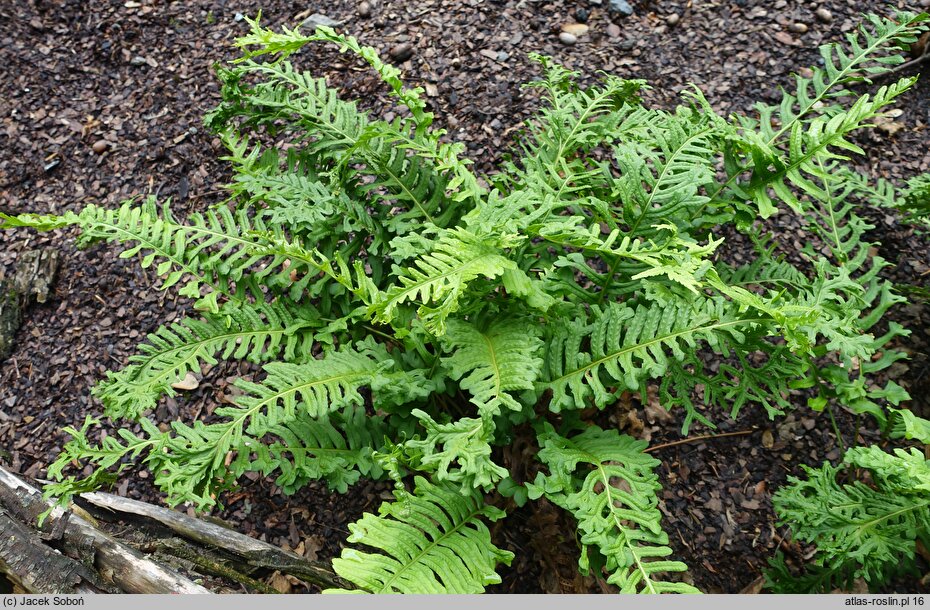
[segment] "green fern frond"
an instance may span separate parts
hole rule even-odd
[[[158,262],[156,272],[163,277],[160,288],[165,290],[184,280],[180,294],[198,299],[198,305],[214,313],[219,312],[218,297],[222,294],[242,304],[250,291],[255,298],[264,299],[261,289],[253,281],[269,275],[282,261],[271,261],[263,271],[255,267],[262,257],[254,254],[254,239],[249,236],[252,232],[269,230],[261,219],[251,218],[245,211],[233,212],[224,207],[190,215],[189,224],[181,224],[173,217],[167,204],[163,205],[160,214],[154,197],[139,205],[126,200],[116,210],[89,205],[78,214],[69,213],[52,222],[50,217],[23,216],[19,220],[20,226],[28,225],[37,228],[68,224],[77,225],[81,231],[78,244],[84,246],[100,240],[132,244],[120,256],[125,259],[142,253],[141,266],[147,268]],[[207,287],[210,293],[201,296],[201,286]]]
[[[723,240],[708,239],[708,244],[701,244],[680,234],[676,225],[658,225],[652,228],[653,236],[647,240],[634,238],[615,229],[605,236],[599,225],[578,226],[586,220],[581,217],[562,217],[557,222],[550,221],[536,230],[532,227],[527,231],[551,244],[556,244],[564,248],[578,248],[584,252],[602,257],[610,264],[612,269],[621,273],[629,280],[656,279],[663,276],[695,293],[701,288],[701,278],[711,265],[710,258]],[[604,278],[604,290],[613,292],[614,276],[607,274]]]
[[[480,488],[487,490],[494,484],[508,475],[508,471],[491,460],[494,425],[490,417],[474,418],[463,418],[447,423],[439,423],[422,410],[414,409],[410,414],[418,419],[425,432],[422,439],[417,437],[403,442],[402,447],[411,467],[419,471],[433,473],[438,481],[449,481],[461,484],[463,489]]]
[[[800,211],[800,201],[789,185],[816,196],[818,190],[812,179],[824,178],[823,164],[830,161],[847,159],[838,151],[842,150],[858,154],[864,154],[861,148],[847,139],[850,133],[867,125],[869,121],[879,116],[883,108],[908,89],[916,82],[916,78],[905,78],[893,84],[879,88],[874,95],[864,94],[848,109],[829,117],[816,117],[807,122],[793,122],[789,137],[789,147],[787,156],[776,155],[758,146],[753,149],[753,173],[746,187],[749,194],[759,207],[761,218],[767,218],[775,212],[775,206],[769,190],[780,200],[796,211]]]
[[[793,92],[784,92],[780,105],[776,108],[760,104],[756,106],[761,115],[758,122],[751,125],[758,128],[767,145],[771,145],[795,129],[795,125],[807,121],[814,115],[833,115],[840,110],[832,101],[849,94],[849,86],[863,81],[870,82],[869,77],[881,74],[904,62],[901,49],[915,41],[921,30],[926,29],[928,14],[917,14],[898,11],[889,19],[872,14],[864,15],[866,22],[846,36],[848,50],[836,42],[819,47],[823,65],[815,68],[811,77],[795,76],[795,88]]]
[[[369,308],[375,320],[384,323],[389,323],[394,319],[398,307],[409,301],[421,302],[418,313],[430,331],[440,336],[445,333],[445,319],[457,310],[469,283],[480,277],[491,279],[499,277],[507,270],[516,268],[515,263],[504,257],[499,238],[491,240],[477,236],[463,229],[442,231],[431,253],[416,260],[415,266],[407,267],[399,277],[399,282],[386,290],[383,297]]]
[[[458,380],[461,387],[469,392],[481,415],[498,415],[503,407],[518,411],[524,407],[507,392],[518,390],[532,390],[536,379],[542,367],[542,361],[537,355],[542,345],[537,328],[527,321],[505,317],[501,317],[492,322],[483,332],[473,324],[458,320],[449,320],[446,333],[441,339],[442,345],[449,356],[442,358],[442,364],[452,379]]]
[[[845,466],[864,468],[871,472],[874,487],[855,481],[843,484],[838,483],[837,477],[841,469],[827,464],[818,469],[805,467],[807,479],[789,478],[789,485],[779,490],[772,498],[781,523],[789,526],[797,539],[816,544],[818,549],[817,564],[831,568],[854,566],[854,575],[874,584],[883,580],[891,569],[914,557],[917,539],[926,537],[930,531],[930,466],[919,451],[896,450],[894,456],[873,447],[849,449],[844,459]]]
[[[554,393],[549,407],[556,412],[565,408],[582,408],[590,398],[597,407],[603,407],[624,389],[638,391],[643,379],[662,377],[672,360],[680,361],[703,340],[714,348],[722,340],[740,342],[744,333],[755,325],[767,322],[765,317],[739,317],[729,312],[725,301],[709,299],[697,308],[686,302],[671,302],[633,307],[612,303],[602,308],[595,306],[589,321],[577,319],[553,329],[548,337],[544,369],[536,388],[540,390],[550,390]]]
[[[383,472],[373,454],[381,445],[388,430],[382,417],[368,415],[363,407],[351,406],[318,419],[300,411],[293,420],[270,428],[267,434],[275,440],[269,444],[259,443],[250,445],[254,452],[247,470],[259,472],[266,476],[279,470],[275,483],[287,494],[296,492],[310,481],[324,479],[329,488],[344,494],[362,476],[378,479]]]
[[[93,392],[105,405],[107,417],[136,419],[145,411],[154,407],[161,396],[176,394],[170,384],[182,379],[189,370],[199,372],[204,364],[215,365],[219,358],[225,360],[230,358],[259,362],[280,357],[287,361],[309,360],[313,337],[313,329],[321,325],[320,321],[300,318],[284,307],[271,305],[243,305],[236,307],[226,305],[216,314],[205,314],[202,319],[189,318],[160,327],[139,346],[139,353],[130,357],[128,366],[115,373],[109,372],[106,380],[98,383]]]
[[[660,224],[665,225],[694,216],[689,210],[701,209],[709,200],[700,190],[715,181],[714,164],[715,157],[711,141],[721,128],[721,119],[710,113],[684,109],[675,114],[657,114],[657,120],[649,124],[646,137],[648,144],[621,142],[614,146],[613,155],[622,175],[611,184],[619,204],[618,211],[628,228],[628,235],[651,233],[650,228]]]
[[[85,438],[74,440],[74,450],[65,450],[64,456],[79,453],[95,467],[92,479],[97,480],[110,467],[129,455],[137,456],[147,449],[145,462],[155,475],[155,484],[167,494],[167,501],[173,505],[187,500],[202,508],[215,504],[218,493],[232,486],[242,473],[252,469],[287,468],[282,459],[283,447],[259,449],[262,437],[274,433],[286,441],[301,426],[289,427],[308,418],[325,419],[335,412],[363,405],[362,387],[372,386],[376,404],[384,400],[389,407],[396,399],[404,403],[427,395],[432,389],[420,373],[398,370],[383,348],[376,349],[369,345],[360,345],[358,350],[347,348],[327,353],[320,359],[301,364],[273,363],[264,366],[266,377],[260,384],[239,379],[235,385],[245,393],[236,397],[234,405],[217,408],[214,414],[224,421],[208,424],[198,421],[191,426],[176,420],[169,432],[163,432],[147,419],[139,420],[149,439],[138,438],[127,431],[119,433],[126,443],[108,439],[99,447],[91,447]],[[341,487],[349,475],[320,471]],[[72,480],[56,488],[57,492],[67,492],[68,485],[77,488],[87,483]],[[313,472],[313,466],[295,462],[295,467],[303,469],[302,476]],[[277,455],[279,461],[261,462],[261,456]],[[249,457],[257,450],[260,459],[256,462]],[[68,463],[59,461],[58,473]],[[365,470],[372,466],[359,462]]]
[[[449,593],[466,594],[482,593],[487,585],[502,582],[494,570],[499,563],[510,564],[513,554],[492,545],[490,534],[481,518],[495,521],[504,516],[504,512],[485,503],[478,492],[464,494],[458,489],[432,484],[422,477],[415,477],[415,492],[395,491],[396,502],[381,504],[378,516],[366,513],[359,521],[350,525],[349,543],[363,545],[376,551],[367,553],[348,546],[332,564],[337,574],[360,588],[359,592],[425,594]],[[326,592],[357,592],[331,590]]]
[[[660,462],[643,452],[647,444],[612,430],[606,431],[592,425],[580,434],[567,438],[559,435],[550,427],[539,435],[540,450],[538,457],[551,470],[549,475],[539,473],[534,483],[527,485],[531,500],[543,496],[568,511],[578,520],[582,549],[579,565],[583,573],[589,572],[589,547],[593,547],[606,558],[607,581],[618,586],[622,593],[698,593],[695,588],[685,583],[660,580],[660,574],[688,570],[684,563],[663,559],[673,552],[668,546],[668,535],[661,529],[657,492],[662,488],[654,471]]]

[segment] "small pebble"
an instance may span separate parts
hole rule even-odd
[[[107,142],[103,140],[99,140],[93,143],[92,148],[93,152],[97,154],[101,154],[107,150],[108,146]]]
[[[145,58],[141,56],[135,56],[130,60],[130,64],[133,66],[139,66],[143,65],[147,63]]]
[[[589,17],[589,10],[582,8],[580,8],[575,11],[575,17],[579,23],[586,23]]]
[[[633,7],[625,0],[609,0],[609,12],[614,13],[618,13],[624,16],[631,16],[634,12]]]
[[[392,59],[397,62],[402,62],[406,61],[412,57],[414,53],[413,45],[409,43],[401,43],[391,48],[389,54]]]
[[[676,13],[672,13],[666,18],[666,22],[668,26],[673,27],[680,21],[680,16]]]
[[[567,45],[574,45],[577,41],[577,37],[570,33],[566,32],[561,32],[559,35],[559,40],[563,43]]]
[[[815,15],[818,20],[824,23],[829,23],[832,21],[833,17],[831,12],[825,8],[819,8],[815,11]]]
[[[920,6],[926,8],[930,7],[930,0],[920,0]]]
[[[361,2],[358,7],[358,13],[360,17],[366,18],[370,16],[372,11],[371,6],[368,2]]]
[[[791,23],[788,28],[791,32],[801,34],[808,32],[808,26],[803,23]]]
[[[607,35],[611,38],[618,38],[621,33],[620,27],[615,24],[611,23],[606,28]]]

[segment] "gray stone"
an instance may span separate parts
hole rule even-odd
[[[567,45],[574,45],[577,41],[577,37],[570,33],[566,32],[561,32],[559,35],[559,40],[563,43]]]
[[[620,27],[615,24],[611,23],[606,28],[607,35],[611,38],[618,38],[621,33]]]
[[[634,10],[632,6],[625,0],[609,0],[609,12],[614,13],[618,13],[623,16],[629,16],[633,14]]]
[[[314,30],[319,26],[324,26],[332,28],[336,28],[342,25],[341,22],[335,20],[325,15],[318,13],[314,13],[304,20],[301,26],[304,29]]]
[[[788,28],[791,32],[801,34],[808,32],[808,26],[803,23],[791,23]]]
[[[359,4],[358,9],[358,13],[360,17],[366,18],[370,16],[372,11],[371,5],[367,2],[364,1]]]
[[[670,27],[674,27],[680,20],[680,16],[676,13],[672,13],[666,18],[666,22]]]

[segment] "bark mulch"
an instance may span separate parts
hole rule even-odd
[[[263,23],[293,25],[316,11],[342,23],[342,29],[384,53],[407,43],[413,54],[401,64],[408,82],[425,87],[438,124],[466,145],[479,170],[490,172],[538,101],[520,85],[539,75],[526,53],[546,53],[590,78],[599,70],[650,81],[646,103],[669,107],[689,82],[699,85],[720,112],[749,111],[754,101],[779,99],[778,85],[791,86],[790,74],[817,61],[816,47],[853,29],[864,4],[855,0],[694,2],[637,0],[630,17],[608,12],[610,2],[437,0],[304,3],[218,0],[162,1],[7,0],[0,8],[0,212],[60,213],[92,203],[111,206],[128,197],[171,197],[177,215],[221,201],[228,176],[217,140],[201,126],[202,115],[219,100],[211,64],[234,57],[230,42],[247,28],[242,16],[263,12]],[[60,429],[101,411],[89,391],[108,369],[121,367],[146,333],[191,311],[187,301],[151,289],[155,277],[105,244],[77,252],[67,231],[43,236],[23,231],[0,232],[0,269],[9,273],[19,252],[48,245],[62,251],[56,293],[28,310],[13,353],[0,364],[0,460],[17,472],[40,479],[66,439]],[[735,420],[716,413],[719,430],[694,429],[692,435],[735,433],[678,444],[681,417],[631,399],[634,419],[621,409],[601,416],[651,439],[665,485],[661,502],[676,557],[688,562],[694,583],[706,592],[737,592],[757,584],[762,569],[778,547],[798,563],[808,550],[789,542],[775,520],[769,497],[800,465],[838,459],[840,449],[825,414],[810,412],[799,397],[797,411],[772,422],[760,411],[745,410]],[[311,485],[292,497],[283,496],[270,481],[255,475],[216,512],[240,531],[324,560],[338,555],[352,521],[390,496],[386,485],[366,482],[345,496]],[[498,543],[518,553],[495,592],[599,591],[598,585],[578,576],[574,564],[577,545],[563,516],[549,506],[514,511],[505,527],[494,530]],[[899,129],[878,130],[859,139],[869,154],[858,162],[878,175],[898,181],[930,169],[930,78],[899,99]],[[893,263],[885,273],[896,282],[928,286],[930,242],[888,212],[870,212],[879,254]],[[930,310],[916,299],[889,314],[913,331],[900,345],[912,355],[892,373],[912,393],[916,412],[930,415]],[[162,422],[208,415],[233,378],[255,372],[234,362],[206,371],[197,390],[163,402],[154,415]],[[304,65],[324,72],[343,93],[380,109],[385,89],[356,62],[330,51],[314,51]],[[151,502],[159,498],[143,469],[121,480],[117,493]],[[571,46],[559,41],[561,24],[584,20],[590,29]],[[779,234],[790,249],[799,229],[785,217]],[[853,438],[854,416],[840,412],[839,425],[847,443]],[[926,591],[924,579],[913,578],[894,585],[900,591]],[[920,0],[895,3],[919,11]]]

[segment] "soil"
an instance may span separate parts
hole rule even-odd
[[[201,209],[224,198],[222,186],[230,177],[217,140],[201,126],[202,117],[219,99],[211,64],[234,57],[230,42],[248,27],[241,16],[262,12],[265,25],[295,24],[315,11],[341,22],[342,29],[384,53],[406,41],[414,54],[401,65],[408,83],[425,86],[439,125],[465,144],[479,171],[490,172],[538,101],[520,85],[539,75],[527,52],[548,54],[590,78],[599,70],[650,81],[646,103],[669,108],[689,82],[699,85],[717,110],[749,112],[754,101],[779,99],[778,86],[791,86],[790,74],[817,61],[816,47],[853,29],[863,4],[855,0],[694,2],[637,0],[631,17],[610,15],[602,1],[369,0],[370,15],[356,2],[297,3],[220,0],[162,1],[7,0],[0,8],[0,118],[0,212],[62,213],[92,203],[111,206],[128,197],[171,197],[176,214]],[[28,310],[13,353],[0,364],[0,462],[18,472],[41,479],[66,439],[61,429],[101,412],[89,391],[108,369],[121,367],[147,332],[190,311],[188,301],[151,289],[155,278],[107,244],[76,252],[70,233],[0,232],[0,269],[11,270],[18,253],[46,244],[61,250],[61,268],[55,295]],[[756,591],[761,571],[778,547],[794,562],[803,562],[806,550],[786,540],[786,530],[776,524],[769,497],[800,465],[838,459],[840,450],[826,415],[808,410],[799,396],[797,410],[773,422],[761,411],[745,410],[734,419],[715,413],[718,430],[693,429],[691,435],[734,433],[680,444],[680,419],[634,403],[662,466],[664,522],[676,557],[688,563],[694,584],[706,592]],[[255,475],[215,513],[246,533],[326,560],[338,554],[352,521],[390,495],[387,485],[365,482],[345,496],[311,485],[292,497],[283,496],[268,480]],[[494,592],[599,591],[599,585],[575,576],[576,544],[558,511],[545,507],[516,510],[496,533],[497,542],[518,554]],[[877,131],[858,138],[868,154],[857,161],[877,175],[897,181],[930,170],[930,78],[900,98],[900,130]],[[930,241],[888,212],[872,212],[877,252],[893,264],[884,273],[896,282],[928,286]],[[899,383],[911,391],[917,413],[930,413],[930,311],[917,300],[894,309],[889,316],[913,331],[900,345],[912,358],[892,371]],[[366,99],[372,108],[384,108],[384,88],[357,63],[330,51],[315,50],[303,56],[304,65],[324,73],[345,96]],[[162,422],[210,413],[216,397],[235,377],[255,372],[246,365],[226,364],[206,372],[198,390],[164,402],[154,414]],[[124,478],[117,493],[154,502],[159,498],[144,469]],[[583,18],[586,10],[589,31],[570,46],[559,41],[560,25]],[[889,590],[924,591],[927,583],[919,575],[895,583]],[[852,439],[855,417],[840,411],[837,424],[848,442]],[[789,219],[779,216],[781,237],[797,239]],[[829,23],[814,16],[817,7],[831,11]],[[919,0],[895,4],[918,11]]]

